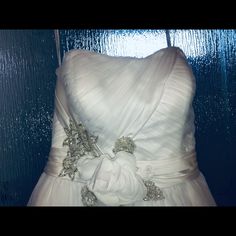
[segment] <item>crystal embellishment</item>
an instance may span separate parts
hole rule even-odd
[[[58,177],[63,177],[67,175],[73,182],[76,172],[79,176],[77,165],[80,158],[85,155],[91,155],[96,158],[100,156],[101,153],[96,144],[97,142],[98,136],[91,135],[81,122],[77,123],[71,119],[69,121],[69,125],[64,128],[67,137],[63,142],[63,146],[68,146],[67,156],[63,161],[62,165],[63,167]],[[164,198],[163,192],[157,187],[153,181],[149,180],[143,180],[144,184],[147,189],[147,193],[143,200],[146,201],[153,201],[165,199]],[[136,146],[132,138],[124,136],[116,140],[113,150],[115,154],[121,151],[124,151],[133,154]],[[95,206],[98,200],[94,193],[88,189],[86,185],[81,188],[81,194],[82,202],[84,206]]]
[[[160,188],[157,187],[153,181],[149,180],[143,180],[144,183],[147,189],[147,193],[143,200],[146,201],[153,201],[162,200],[166,198],[164,196],[163,193]]]
[[[81,189],[81,194],[82,202],[84,206],[92,206],[96,205],[97,201],[97,199],[94,193],[89,190],[87,186],[83,186],[82,191]]]
[[[97,136],[90,135],[86,129],[82,124],[83,123],[77,123],[71,119],[69,121],[69,126],[65,127],[64,129],[67,136],[63,143],[63,146],[68,146],[67,156],[66,157],[63,161],[62,166],[63,164],[63,167],[59,175],[59,177],[63,177],[67,175],[72,180],[74,180],[75,176],[75,175],[78,171],[77,164],[79,159],[83,156],[88,154],[93,156],[96,157],[100,157],[99,152],[95,145],[97,141]]]
[[[132,138],[128,137],[124,137],[124,136],[120,138],[115,142],[115,146],[113,150],[113,151],[115,154],[120,151],[125,151],[131,153],[132,155],[134,151],[136,146]]]

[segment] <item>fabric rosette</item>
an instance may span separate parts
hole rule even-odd
[[[137,201],[142,200],[147,193],[147,190],[141,177],[136,174],[136,161],[134,155],[125,151],[118,151],[113,158],[108,154],[104,154],[97,158],[92,159],[88,158],[84,158],[79,161],[79,168],[80,178],[87,182],[86,188],[91,192],[96,196],[97,200],[102,202],[103,204],[115,206],[131,204]]]

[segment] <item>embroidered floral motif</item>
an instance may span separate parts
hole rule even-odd
[[[115,154],[120,151],[125,151],[131,153],[132,155],[134,151],[136,146],[135,145],[135,144],[132,138],[128,137],[124,137],[124,136],[120,138],[115,142],[115,146],[113,150],[113,151]]]
[[[72,180],[74,180],[76,172],[79,176],[79,172],[77,167],[78,161],[81,157],[88,154],[94,157],[100,157],[100,152],[96,144],[98,137],[90,134],[85,127],[81,123],[77,123],[71,119],[69,121],[69,126],[65,127],[64,129],[67,136],[63,143],[63,146],[68,146],[67,156],[63,161],[62,165],[63,167],[59,175],[61,177],[67,176]],[[160,200],[164,199],[163,193],[155,184],[155,183],[149,180],[143,180],[144,184],[147,189],[147,193],[143,200],[146,201],[151,201]],[[132,138],[123,136],[116,141],[113,151],[115,154],[120,151],[125,151],[133,154],[136,146]],[[81,194],[82,202],[84,206],[92,206],[96,205],[98,200],[94,193],[90,191],[86,185],[81,189]]]
[[[162,191],[157,187],[153,181],[149,180],[143,180],[144,183],[147,189],[147,193],[143,200],[146,201],[152,201],[163,200],[165,198]]]
[[[65,127],[64,129],[67,136],[63,143],[63,146],[68,146],[67,156],[63,161],[63,168],[59,175],[61,177],[68,175],[71,180],[74,180],[75,175],[78,171],[77,166],[78,160],[83,156],[87,154],[91,155],[95,157],[99,157],[100,155],[98,150],[95,145],[97,141],[98,137],[96,136],[90,135],[86,129],[81,123],[77,124],[77,123],[70,119],[69,122],[69,126]]]
[[[97,199],[93,192],[89,191],[88,187],[87,186],[83,186],[82,191],[81,189],[81,194],[82,202],[84,206],[92,206],[96,205],[97,201]]]

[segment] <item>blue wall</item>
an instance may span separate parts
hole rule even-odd
[[[51,30],[0,30],[0,107],[1,111],[0,116],[0,205],[5,206],[25,205],[34,186],[42,170],[50,148],[51,132],[51,124],[54,101],[54,89],[56,80],[55,69],[57,63],[53,31]]]

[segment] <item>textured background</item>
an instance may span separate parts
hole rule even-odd
[[[58,65],[56,55],[56,50],[53,30],[0,30],[0,175],[0,206],[25,206],[30,195],[45,165],[51,145],[51,131],[54,102],[54,92],[56,80],[55,71]],[[169,30],[171,45],[178,46],[185,52],[196,76],[197,90],[194,101],[197,149],[199,165],[206,178],[212,192],[219,206],[236,206],[236,156],[233,152],[233,146],[236,142],[236,30]],[[84,30],[60,30],[61,54],[71,49],[76,48],[86,49],[113,55],[144,57],[159,49],[167,46],[165,30]]]

